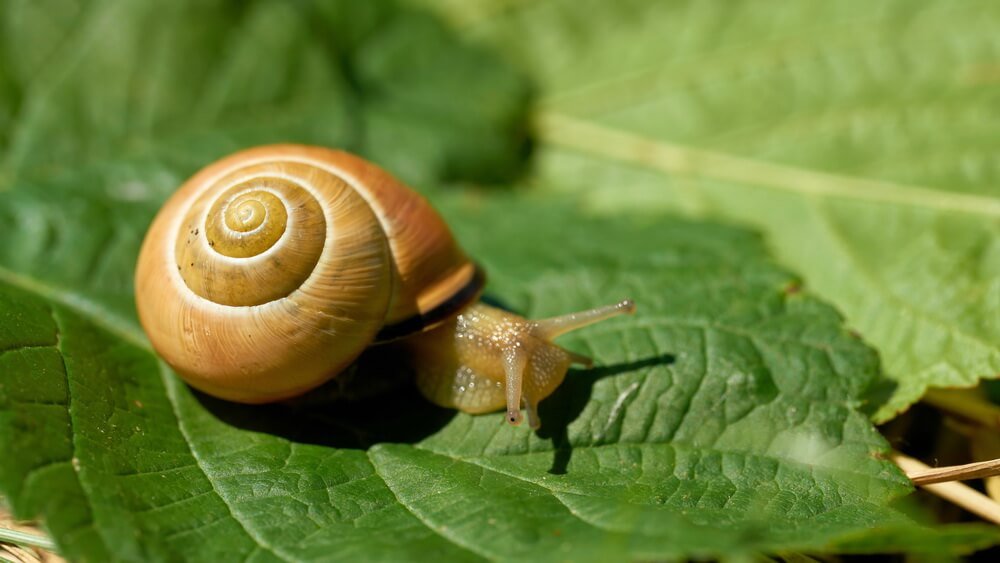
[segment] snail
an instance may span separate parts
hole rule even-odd
[[[136,268],[136,303],[140,321],[156,352],[191,386],[221,399],[252,404],[279,401],[301,395],[337,375],[371,345],[399,340],[411,351],[419,390],[432,402],[474,414],[505,409],[508,422],[520,424],[524,406],[531,428],[539,428],[537,405],[561,383],[571,364],[591,365],[590,359],[559,347],[551,341],[561,334],[634,309],[632,300],[558,317],[532,321],[478,301],[486,277],[458,246],[445,222],[424,198],[375,165],[349,153],[313,146],[275,145],[247,149],[208,165],[183,184],[159,211],[143,242]]]

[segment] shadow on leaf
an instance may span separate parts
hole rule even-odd
[[[565,474],[573,449],[568,436],[568,425],[579,417],[592,395],[592,387],[598,380],[611,376],[657,366],[673,364],[675,356],[671,354],[662,354],[638,360],[608,365],[586,370],[570,370],[563,383],[552,396],[539,404],[539,415],[543,425],[538,432],[539,437],[552,440],[554,452],[553,463],[548,473],[558,475]]]
[[[268,405],[245,405],[227,402],[193,390],[194,395],[203,407],[224,423],[246,430],[274,435],[295,442],[338,448],[365,449],[382,442],[416,443],[438,432],[456,415],[457,411],[437,406],[425,399],[414,385],[414,374],[406,355],[388,344],[369,348],[355,363],[326,384],[296,399]],[[568,425],[579,417],[591,397],[593,385],[602,378],[656,366],[672,364],[676,358],[670,354],[661,355],[584,370],[570,370],[561,386],[548,398],[540,403],[541,428],[538,437],[551,440],[555,455],[550,473],[564,474],[572,452],[568,437]],[[497,307],[512,310],[507,304],[495,297],[484,294],[483,301]]]
[[[294,400],[267,405],[246,405],[231,403],[195,391],[195,396],[203,406],[222,422],[247,430],[275,435],[294,442],[338,448],[365,449],[380,442],[415,443],[440,430],[454,417],[455,412],[432,404],[422,397],[413,383],[412,374],[397,355],[384,353],[377,347],[373,353],[367,353],[337,378],[309,393]]]

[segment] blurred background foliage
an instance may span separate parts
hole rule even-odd
[[[0,135],[4,156],[2,171],[5,183],[56,177],[104,162],[150,161],[198,166],[207,152],[219,154],[241,147],[287,140],[339,147],[361,153],[415,183],[457,179],[485,182],[509,181],[523,170],[528,144],[527,121],[531,89],[525,77],[487,51],[457,37],[438,17],[392,0],[302,2],[235,1],[121,2],[60,0],[40,2],[6,2],[0,17],[0,95]]]

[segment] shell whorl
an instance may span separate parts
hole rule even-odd
[[[268,166],[264,166],[227,188],[228,181],[219,182],[219,188],[208,189],[193,205],[182,224],[175,252],[178,270],[188,287],[196,294],[215,303],[236,306],[260,305],[289,295],[305,283],[316,267],[325,245],[327,224],[321,205],[311,191],[291,179],[304,165],[282,165],[287,177],[268,176]],[[312,189],[328,191],[350,189],[338,178],[331,176],[313,184]]]
[[[275,145],[237,153],[203,169],[180,188],[156,217],[144,242],[137,267],[136,290],[140,320],[156,350],[186,381],[207,393],[230,400],[252,403],[273,401],[297,395],[324,382],[352,362],[386,325],[413,319],[469,286],[475,269],[454,242],[445,224],[422,198],[379,169],[347,153],[298,145]]]

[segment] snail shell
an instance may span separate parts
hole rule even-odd
[[[214,396],[244,403],[262,403],[295,396],[319,385],[343,369],[371,343],[422,330],[452,316],[478,297],[484,278],[457,245],[444,221],[423,198],[379,168],[346,152],[298,145],[273,145],[246,150],[219,161],[198,172],[173,195],[154,220],[141,249],[137,267],[136,290],[139,319],[157,352],[191,385]]]

